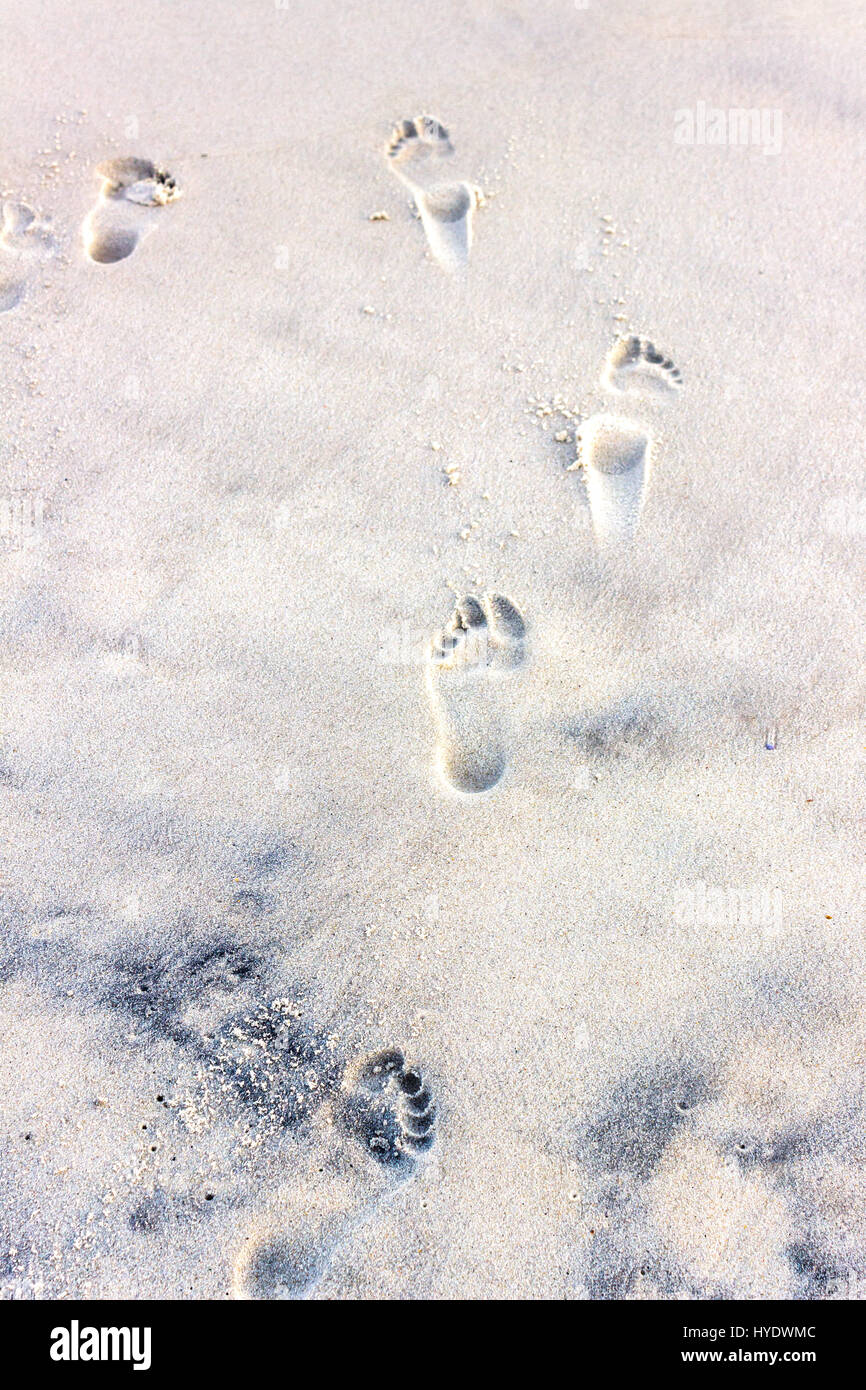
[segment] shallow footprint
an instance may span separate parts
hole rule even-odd
[[[0,229],[0,249],[10,257],[9,265],[16,261],[18,266],[48,260],[57,253],[58,244],[48,224],[38,218],[33,209],[24,203],[4,202],[2,209],[2,225]],[[17,306],[24,299],[27,288],[27,274],[19,273],[17,268],[7,273],[0,273],[0,312],[5,312]]]
[[[82,231],[85,249],[91,260],[100,264],[110,264],[125,259],[135,250],[142,238],[155,228],[154,212],[181,196],[175,180],[167,171],[146,160],[132,157],[112,160],[98,165],[96,172],[102,183],[98,201],[85,219]]]
[[[597,414],[582,424],[577,433],[578,463],[583,468],[594,531],[600,548],[605,551],[628,545],[636,533],[646,492],[650,469],[651,440],[647,432],[636,423],[612,415]]]
[[[618,393],[631,393],[654,396],[668,396],[676,393],[682,386],[682,375],[671,359],[659,352],[651,341],[633,335],[616,340],[607,356],[602,373],[602,384],[605,388]]]
[[[512,735],[514,697],[516,693],[514,674],[525,660],[525,628],[522,616],[508,598],[492,593],[481,602],[471,594],[459,601],[449,625],[433,639],[427,665],[427,681],[437,732],[437,768],[450,789],[473,794],[488,791],[500,781],[508,762]]]
[[[37,216],[34,210],[25,203],[5,202],[2,209],[3,218],[0,233],[0,244],[4,250],[26,260],[47,260],[57,253],[58,244],[48,224]]]
[[[398,123],[385,150],[390,168],[412,193],[433,256],[448,272],[462,270],[467,264],[473,238],[473,216],[479,200],[478,188],[466,182],[448,180],[445,162],[454,152],[447,130],[434,117],[422,116]]]
[[[344,1077],[342,1093],[333,1110],[334,1125],[323,1126],[308,1175],[291,1193],[286,1193],[265,1230],[251,1233],[246,1239],[233,1269],[233,1293],[237,1299],[305,1299],[313,1293],[339,1244],[414,1172],[418,1161],[434,1144],[436,1105],[418,1067],[408,1066],[400,1049],[386,1049],[365,1058]],[[358,1166],[353,1157],[356,1141],[373,1162]],[[348,1141],[352,1148],[340,1154],[340,1145]]]
[[[0,313],[6,312],[14,308],[23,301],[26,291],[26,282],[21,277],[0,275]]]

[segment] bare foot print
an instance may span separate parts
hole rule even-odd
[[[607,389],[620,394],[631,393],[647,396],[669,396],[677,393],[683,384],[681,374],[671,359],[658,351],[652,342],[635,336],[629,336],[616,341],[607,356],[602,374],[602,385]]]
[[[98,201],[86,218],[83,227],[84,246],[90,259],[101,264],[110,264],[124,259],[131,255],[145,235],[153,230],[156,222],[155,211],[181,196],[175,180],[169,173],[146,160],[135,158],[120,158],[98,165],[96,172],[102,183]]]
[[[233,1294],[238,1299],[305,1299],[313,1294],[337,1247],[416,1171],[418,1162],[435,1141],[436,1105],[418,1067],[408,1066],[400,1049],[387,1049],[367,1057],[345,1075],[340,1094],[318,1128],[308,1170],[292,1190],[285,1192],[264,1228],[251,1231],[243,1243],[233,1271]]]
[[[411,120],[404,120],[395,127],[386,149],[388,164],[412,194],[433,256],[447,271],[454,272],[466,267],[472,243],[474,211],[479,202],[479,191],[474,185],[449,178],[448,161],[454,152],[447,130],[433,117],[421,116]]]
[[[627,546],[636,535],[649,477],[651,441],[647,432],[634,422],[607,414],[596,414],[583,424],[577,433],[578,463],[583,469],[594,531],[600,549],[605,552]]]
[[[2,209],[2,226],[0,230],[0,250],[3,254],[0,272],[0,312],[8,311],[20,304],[26,295],[29,267],[49,259],[57,253],[58,244],[47,223],[38,218],[33,209],[24,203],[5,202]]]
[[[402,1051],[390,1049],[369,1056],[347,1076],[339,1114],[344,1127],[379,1163],[402,1172],[410,1172],[417,1156],[431,1148],[435,1137],[436,1105],[418,1067],[407,1066]]]
[[[489,790],[499,782],[509,761],[512,738],[517,669],[525,662],[525,625],[518,609],[504,595],[490,594],[482,602],[470,595],[460,600],[448,626],[433,639],[427,667],[427,681],[437,732],[437,769],[449,788],[474,795]]]

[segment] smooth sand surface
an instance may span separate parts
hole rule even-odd
[[[863,1094],[863,399],[864,13],[857,2],[445,0],[435,6],[355,0],[9,3],[0,60],[2,524],[0,528],[1,1282],[4,1297],[612,1298],[861,1297],[866,1285]],[[386,151],[395,122],[439,121],[452,148],[395,173]],[[495,628],[497,594],[526,624],[517,653]]]

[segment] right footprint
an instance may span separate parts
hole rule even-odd
[[[637,531],[649,481],[652,437],[648,428],[639,422],[600,412],[590,417],[576,430],[577,458],[574,467],[583,469],[594,532],[599,549],[604,555],[629,546]],[[647,339],[632,335],[617,339],[608,353],[601,376],[601,387],[613,393],[632,396],[671,396],[681,390],[682,378],[678,368]]]
[[[578,462],[583,468],[594,532],[600,549],[604,552],[628,545],[636,534],[649,477],[651,440],[648,433],[637,423],[607,414],[598,414],[591,417],[579,428],[577,436]]]
[[[670,358],[659,352],[651,341],[635,336],[628,336],[617,340],[608,354],[602,374],[602,385],[609,390],[619,393],[633,393],[650,396],[664,396],[676,393],[682,386],[681,373]]]
[[[90,259],[99,264],[111,264],[127,258],[136,248],[143,237],[153,230],[155,210],[174,201],[181,195],[174,178],[165,170],[144,159],[130,157],[116,159],[100,164],[95,171],[102,182],[98,201],[85,219],[82,230],[85,249]]]
[[[348,1082],[341,1117],[346,1128],[380,1164],[407,1173],[413,1168],[415,1157],[432,1146],[435,1136],[436,1107],[431,1092],[418,1068],[406,1065],[403,1053],[397,1049],[390,1049],[367,1057]]]
[[[509,761],[518,692],[517,674],[526,657],[525,625],[521,613],[507,597],[492,593],[480,601],[470,594],[458,603],[449,625],[433,639],[427,665],[427,681],[437,733],[436,766],[448,787],[461,793],[476,794],[488,791],[500,781]]]
[[[281,1200],[269,1228],[262,1233],[251,1232],[241,1249],[233,1273],[233,1293],[240,1299],[309,1299],[340,1244],[406,1181],[414,1174],[435,1141],[436,1104],[419,1068],[407,1064],[402,1050],[389,1048],[364,1057],[344,1078],[332,1115],[333,1123],[323,1125],[309,1175]],[[344,1134],[353,1151],[357,1143],[372,1162],[359,1164],[343,1143]]]
[[[445,162],[454,152],[447,130],[433,117],[421,116],[398,123],[386,148],[388,164],[412,194],[433,256],[450,273],[466,267],[472,242],[473,215],[479,200],[479,190],[467,182],[450,180]]]

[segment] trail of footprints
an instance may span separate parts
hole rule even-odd
[[[329,1116],[318,1142],[330,1154],[336,1133],[365,1153],[370,1163],[357,1169],[349,1162],[337,1178],[323,1161],[316,1170],[325,1173],[320,1192],[312,1180],[289,1196],[270,1230],[247,1239],[235,1262],[233,1292],[241,1298],[299,1298],[313,1291],[339,1241],[375,1209],[397,1182],[410,1176],[435,1143],[437,1110],[430,1085],[399,1049],[388,1049],[366,1057],[342,1074],[323,1070],[319,1105]],[[514,754],[520,686],[528,655],[525,621],[513,600],[496,592],[462,597],[445,627],[430,642],[425,675],[436,733],[436,769],[445,788],[469,798],[492,792],[502,782]],[[412,194],[433,258],[450,273],[466,269],[472,245],[474,212],[481,197],[475,185],[451,175],[454,149],[447,131],[435,117],[423,116],[398,123],[386,148],[387,165]],[[627,548],[636,535],[650,480],[653,439],[650,428],[641,421],[600,410],[582,423],[576,435],[577,465],[583,472],[595,536],[602,554]],[[85,249],[91,261],[104,266],[128,258],[156,225],[160,210],[180,196],[173,176],[145,159],[123,157],[99,165],[100,193],[81,230]],[[0,231],[0,313],[16,307],[26,295],[29,268],[56,254],[58,244],[50,228],[25,204],[5,203]],[[647,339],[632,335],[616,340],[600,373],[603,390],[623,399],[670,399],[679,393],[683,381],[677,367]],[[308,1061],[316,1055],[307,1039],[294,1033],[263,1081],[240,1054],[235,1058],[237,1028],[231,1019],[209,1043],[205,1060],[219,1071],[237,1099],[268,1114],[281,1092],[285,1061]],[[593,1296],[623,1296],[617,1259],[603,1258],[595,1251]],[[623,1130],[623,1152],[645,1148],[643,1108],[614,1119]],[[276,1026],[268,1009],[245,1022],[266,1056]],[[302,1112],[280,1110],[275,1122],[283,1126],[302,1122]],[[188,1030],[177,1025],[168,1035],[189,1047]]]
[[[432,640],[425,677],[436,731],[435,767],[442,783],[453,792],[472,796],[489,792],[501,782],[511,757],[514,735],[517,683],[515,672],[525,661],[525,629],[522,616],[510,600],[494,593],[481,600],[470,594],[459,601],[447,627]],[[454,150],[447,128],[435,117],[424,115],[397,123],[385,151],[390,168],[412,193],[433,257],[449,272],[465,269],[472,243],[473,213],[480,199],[477,187],[449,176]],[[637,533],[650,479],[653,440],[649,428],[641,422],[601,411],[584,422],[576,433],[577,468],[582,469],[597,547],[602,557],[625,551]],[[680,370],[646,338],[630,335],[617,339],[608,354],[601,373],[601,388],[624,398],[662,399],[675,396],[683,385]]]
[[[284,1201],[270,1228],[247,1237],[234,1266],[233,1292],[241,1298],[300,1298],[313,1293],[338,1244],[406,1179],[435,1144],[437,1109],[429,1083],[397,1048],[376,1052],[344,1071],[320,1057],[320,1047],[273,1004],[227,1019],[205,1043],[180,1020],[172,990],[133,961],[133,984],[121,1000],[126,1009],[148,1004],[142,1018],[153,1024],[153,991],[161,983],[169,1003],[155,1014],[167,1037],[196,1056],[233,1104],[248,1108],[258,1124],[276,1132],[325,1118],[317,1139],[321,1160]],[[465,595],[429,647],[426,678],[436,732],[436,769],[448,791],[468,798],[490,793],[500,786],[515,753],[520,686],[528,655],[525,621],[515,604],[503,594]],[[411,192],[433,257],[449,273],[466,269],[472,245],[474,213],[480,197],[477,187],[450,174],[455,149],[442,123],[424,115],[398,124],[385,151],[390,169]],[[584,421],[576,434],[577,464],[583,473],[596,541],[601,555],[625,551],[637,533],[651,477],[652,431],[643,421],[601,410]],[[162,209],[180,196],[173,176],[145,159],[123,158],[99,165],[100,193],[82,228],[84,248],[94,264],[109,265],[128,258],[156,226]],[[638,1106],[617,1095],[611,1114],[586,1133],[585,1156],[604,1176],[608,1168],[632,1171],[644,1186],[673,1144],[654,1137],[653,1096],[641,1088]],[[59,250],[52,228],[24,203],[5,203],[0,230],[0,313],[23,302],[33,270]],[[646,339],[631,334],[614,342],[601,371],[601,388],[618,398],[663,401],[679,394],[683,378],[674,363]],[[595,1242],[586,1274],[590,1297],[628,1297],[639,1257],[662,1286],[671,1279],[658,1255],[639,1250],[648,1230],[625,1220]],[[803,1240],[784,1253],[806,1286],[815,1285],[819,1297],[833,1260],[821,1248],[816,1256]],[[670,1130],[706,1095],[703,1081],[678,1074],[661,1088],[677,1099]],[[308,1102],[291,1084],[301,1065],[315,1068],[319,1081]],[[347,1161],[335,1172],[333,1154],[342,1142],[367,1155],[367,1164]],[[213,951],[190,966],[190,979],[211,978]],[[254,967],[239,957],[231,978],[245,979]],[[752,1160],[748,1144],[740,1140],[735,1153],[742,1167]],[[150,1229],[137,1209],[131,1220],[133,1229]],[[765,1162],[778,1162],[774,1148]]]
[[[480,599],[470,594],[459,601],[447,626],[433,638],[428,656],[426,678],[436,735],[435,767],[440,779],[450,791],[471,796],[492,791],[501,781],[511,758],[519,712],[518,672],[527,659],[524,618],[510,599],[496,593]],[[650,431],[643,423],[601,411],[583,422],[577,433],[577,465],[583,472],[594,532],[601,556],[625,551],[636,535],[649,483],[652,442]],[[680,373],[645,340],[633,338],[618,341],[609,354],[601,382],[607,382],[611,362],[646,363],[646,373],[622,377],[616,389],[623,393],[644,391],[645,374],[660,371],[679,387]]]

